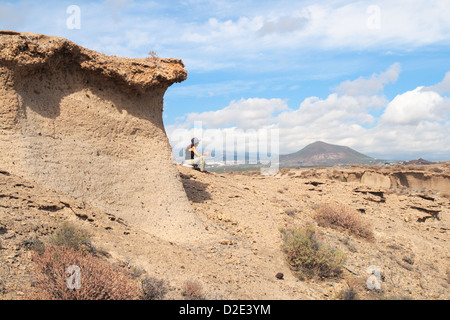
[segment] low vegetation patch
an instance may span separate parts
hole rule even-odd
[[[314,217],[319,226],[332,228],[349,231],[353,235],[369,240],[373,240],[374,236],[369,223],[365,221],[362,215],[357,211],[342,205],[337,205],[321,204],[316,210]]]
[[[118,267],[103,259],[99,256],[107,256],[107,253],[97,250],[92,246],[90,236],[86,231],[73,224],[65,222],[44,242],[38,239],[34,239],[23,241],[23,245],[31,251],[31,257],[33,264],[33,273],[34,279],[33,283],[34,291],[27,296],[34,300],[131,300],[138,299],[142,294],[139,289],[137,282],[133,280],[132,276],[123,269]]]
[[[30,298],[38,300],[124,300],[138,299],[139,294],[139,290],[136,283],[122,270],[105,261],[103,261],[89,253],[85,251],[76,250],[71,247],[50,245],[41,253],[37,252],[33,252],[32,257],[34,264],[34,271],[35,281],[34,285],[36,293]]]
[[[76,250],[92,250],[90,236],[87,232],[80,228],[72,224],[64,222],[61,227],[54,232],[50,238],[50,244],[57,246],[62,246]]]
[[[342,267],[346,259],[345,254],[326,245],[321,244],[316,236],[315,229],[310,225],[303,229],[281,229],[284,243],[283,249],[287,256],[287,260],[291,268],[301,280],[307,279],[315,277],[326,278],[337,276],[342,273]]]
[[[203,292],[203,288],[201,284],[197,281],[191,281],[189,280],[184,283],[182,290],[182,294],[185,298],[187,300],[204,300],[205,298]]]
[[[142,289],[140,290],[142,291],[141,298],[143,300],[163,300],[165,296],[168,292],[168,289],[164,281],[164,280],[157,279],[152,277],[145,277],[141,282]]]
[[[364,280],[357,278],[347,278],[345,281],[346,284],[344,288],[337,294],[336,298],[340,300],[360,300],[357,288],[362,288],[365,283]]]
[[[339,294],[338,297],[341,300],[358,300],[358,295],[357,291],[354,287],[351,287],[343,289]]]

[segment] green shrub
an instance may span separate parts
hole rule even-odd
[[[56,246],[62,246],[76,250],[85,250],[92,251],[92,246],[89,234],[85,231],[79,228],[72,224],[65,222],[60,228],[56,230],[54,234],[50,238],[50,243]]]
[[[288,262],[290,266],[301,280],[315,277],[326,278],[340,275],[342,271],[342,266],[346,259],[345,255],[342,252],[335,250],[328,246],[321,244],[317,238],[314,228],[310,225],[303,229],[297,229],[281,230],[284,242],[284,252],[286,253]]]

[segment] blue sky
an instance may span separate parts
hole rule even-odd
[[[39,33],[64,37],[85,47],[107,54],[128,57],[146,57],[151,49],[160,57],[181,58],[186,65],[188,80],[169,88],[165,96],[164,120],[169,138],[178,129],[189,130],[195,121],[200,121],[205,129],[229,129],[256,130],[276,125],[279,131],[281,153],[295,152],[310,143],[320,140],[335,144],[346,145],[371,156],[386,159],[407,159],[450,160],[450,4],[448,0],[299,1],[201,0],[164,1],[115,0],[93,1],[20,1],[0,1],[0,29]],[[72,5],[80,7],[79,28],[69,28],[66,23],[73,13],[66,10]]]

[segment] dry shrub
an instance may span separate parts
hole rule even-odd
[[[319,225],[323,227],[331,227],[331,228],[347,230],[352,234],[368,240],[373,240],[374,236],[369,223],[365,221],[360,213],[343,205],[337,205],[321,204],[316,210],[314,218]]]
[[[358,294],[355,288],[354,287],[350,287],[348,288],[344,288],[338,295],[339,299],[344,300],[358,300]]]
[[[164,280],[159,280],[155,278],[151,277],[146,277],[141,281],[142,291],[141,299],[144,300],[162,300],[167,293],[168,289],[165,284]]]
[[[357,289],[358,287],[362,287],[365,283],[364,281],[362,284],[360,279],[357,279],[347,278],[345,282],[346,286],[337,294],[337,298],[341,300],[359,300],[358,290]]]
[[[138,299],[139,291],[135,282],[121,270],[85,251],[79,251],[63,246],[48,246],[41,255],[37,252],[32,252],[32,260],[34,263],[34,275],[36,280],[34,284],[35,292],[31,298],[37,300],[125,300]],[[79,277],[80,275],[81,285],[79,289],[74,288],[68,281],[74,277],[67,272],[69,266],[77,266],[80,270]]]
[[[340,275],[342,271],[342,267],[346,259],[345,254],[328,246],[321,244],[318,239],[312,226],[308,226],[303,229],[298,229],[280,230],[282,234],[284,242],[284,251],[287,256],[287,260],[292,269],[296,272],[297,276],[301,279],[317,277],[326,278]]]
[[[28,250],[30,250],[40,252],[42,253],[45,249],[45,244],[41,240],[36,238],[31,238],[33,239],[26,239],[22,241],[22,245]]]
[[[195,281],[189,281],[189,280],[184,283],[182,294],[185,298],[185,299],[192,300],[203,300],[204,298],[202,291],[203,290],[202,286],[199,282]]]

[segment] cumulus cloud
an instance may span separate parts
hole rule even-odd
[[[191,113],[187,115],[187,120],[190,124],[196,121],[201,121],[205,127],[212,128],[219,128],[227,126],[237,126],[242,129],[259,128],[265,125],[270,125],[274,120],[273,116],[275,112],[287,109],[286,101],[279,99],[250,98],[252,99],[242,99],[238,101],[232,101],[229,106],[219,110],[200,113]]]
[[[450,93],[450,72],[447,72],[442,82],[439,83],[433,86],[423,88],[424,91],[432,91],[436,92],[440,94]]]
[[[352,81],[344,81],[334,88],[336,92],[329,95],[325,100],[317,97],[309,97],[304,100],[296,110],[288,110],[278,115],[277,120],[281,127],[288,127],[298,125],[307,125],[313,123],[319,123],[330,127],[341,123],[367,125],[369,126],[375,124],[375,118],[370,114],[369,110],[383,108],[388,102],[384,96],[380,94],[385,84],[395,82],[399,75],[401,68],[400,63],[395,63],[389,67],[387,71],[373,75],[368,79],[361,77]]]
[[[369,125],[373,124],[376,119],[367,112],[367,108],[371,106],[380,107],[385,104],[385,98],[375,96],[367,97],[359,96],[355,97],[351,96],[341,96],[334,93],[329,95],[326,99],[321,99],[317,97],[310,97],[305,99],[296,110],[289,110],[281,113],[277,118],[279,125],[284,128],[299,125],[308,125],[312,123],[321,124],[325,127],[329,127],[343,123],[357,123]]]
[[[361,77],[355,80],[351,81],[345,81],[338,85],[334,90],[340,94],[353,96],[362,95],[368,96],[369,95],[376,94],[383,90],[384,86],[387,84],[396,82],[401,71],[401,67],[399,63],[394,63],[396,64],[391,65],[388,70],[379,74],[374,74],[368,79]]]
[[[329,94],[326,98],[308,97],[301,102],[298,108],[289,108],[286,101],[279,99],[264,99],[260,98],[246,99],[231,102],[229,106],[219,110],[201,113],[187,114],[188,123],[199,120],[205,128],[222,128],[222,130],[263,130],[275,124],[279,130],[280,153],[285,154],[298,151],[309,143],[320,140],[331,143],[349,146],[374,157],[397,160],[422,157],[432,160],[450,159],[450,99],[430,89],[439,89],[444,87],[448,77],[448,73],[440,84],[429,87],[420,87],[400,94],[390,101],[387,100],[382,91],[384,84],[396,81],[400,71],[400,65],[394,64],[387,71],[374,75],[369,79],[360,78],[339,84],[336,88],[346,88]],[[371,114],[372,107],[383,112],[379,118]]]
[[[446,119],[445,108],[449,109],[448,99],[446,100],[436,92],[430,91],[424,91],[423,87],[419,87],[414,90],[398,95],[388,104],[384,113],[381,119],[385,122],[390,124],[411,125],[416,125],[423,121],[442,121]]]

